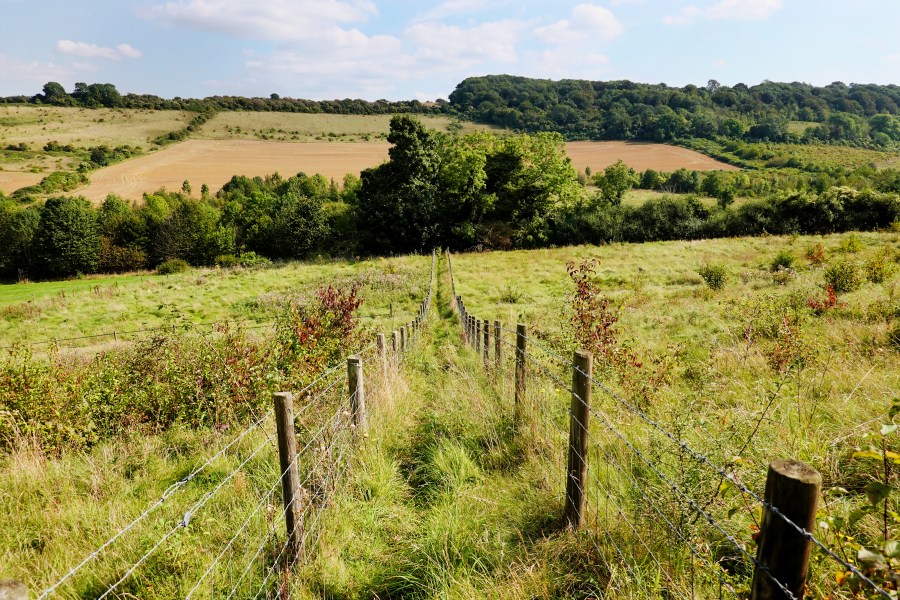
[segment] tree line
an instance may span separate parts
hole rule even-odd
[[[21,95],[0,98],[0,103],[33,104],[90,108],[112,108],[166,110],[180,110],[211,113],[222,110],[349,114],[441,113],[446,111],[448,104],[444,99],[433,103],[423,103],[418,100],[389,101],[384,99],[373,101],[358,99],[313,100],[282,97],[276,92],[267,97],[215,96],[198,99],[177,97],[169,99],[150,94],[121,94],[112,83],[76,83],[70,93],[58,82],[47,82],[40,93],[31,96]]]
[[[689,138],[720,138],[780,142],[825,142],[894,148],[900,142],[900,85],[887,85],[834,83],[821,87],[800,83],[779,83],[767,81],[755,86],[740,84],[725,86],[711,79],[706,86],[670,87],[664,84],[644,84],[627,81],[544,80],[502,75],[466,78],[449,96],[451,109],[460,115],[476,121],[528,132],[557,130],[571,140],[638,140],[663,142]],[[789,126],[791,120],[806,123],[804,130],[793,132]]]
[[[779,178],[777,173],[702,173],[681,169],[670,174],[649,170],[638,173],[619,162],[589,176],[576,172],[566,154],[564,139],[558,132],[502,136],[482,132],[460,137],[429,130],[408,114],[391,118],[389,161],[337,183],[318,175],[234,177],[214,196],[204,184],[196,198],[188,181],[179,192],[162,190],[145,196],[139,205],[111,195],[97,208],[82,198],[58,197],[27,206],[0,195],[0,272],[7,278],[58,278],[97,272],[119,272],[153,268],[175,259],[195,265],[253,264],[265,259],[284,260],[326,255],[390,254],[426,251],[433,247],[509,249],[580,243],[636,242],[744,235],[808,233],[813,234],[900,226],[900,171],[879,171],[879,178],[859,176],[833,183],[802,174]],[[633,207],[621,201],[631,186],[671,192]],[[737,193],[754,198],[737,205],[731,203]],[[698,193],[719,199],[711,205],[700,200]]]

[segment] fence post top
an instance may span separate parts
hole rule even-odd
[[[278,398],[286,400],[290,400],[294,397],[292,392],[276,392],[273,394],[275,398]]]
[[[588,360],[592,360],[592,353],[586,350],[578,349],[574,352],[576,359]]]
[[[348,365],[349,364],[358,365],[362,364],[362,360],[361,356],[357,355],[352,355],[347,358]]]
[[[802,462],[790,459],[780,459],[770,462],[769,469],[782,476],[788,478],[804,483],[814,485],[821,485],[822,481],[822,475],[814,468]]]

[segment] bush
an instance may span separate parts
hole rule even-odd
[[[772,273],[773,282],[778,285],[786,285],[795,279],[797,275],[796,271],[792,268],[781,266],[779,265]]]
[[[867,260],[864,265],[865,276],[868,281],[874,283],[882,283],[891,277],[895,269],[895,264],[892,262],[890,252],[883,251],[876,254]]]
[[[820,242],[811,246],[806,249],[805,256],[810,263],[816,265],[821,265],[825,263],[827,259],[827,254],[823,244]]]
[[[832,264],[826,268],[824,275],[826,285],[830,285],[836,293],[843,293],[855,291],[862,285],[862,275],[857,264],[853,261],[841,261]]]
[[[708,264],[699,268],[697,272],[702,277],[706,284],[710,289],[717,290],[724,288],[727,278],[726,266],[719,264]]]
[[[167,275],[185,272],[189,267],[188,263],[181,259],[168,259],[157,267],[157,274],[162,275]]]
[[[223,268],[231,268],[236,267],[241,265],[241,260],[236,256],[232,254],[224,254],[216,257],[214,262],[216,266]]]
[[[793,253],[789,250],[783,248],[770,263],[770,269],[772,272],[776,272],[780,270],[792,270],[796,259]]]
[[[272,261],[265,257],[258,255],[256,252],[250,251],[243,253],[240,257],[240,265],[246,268],[260,268],[272,265]]]
[[[859,253],[863,248],[863,244],[857,235],[853,234],[845,237],[840,241],[839,248],[840,251],[846,253]]]

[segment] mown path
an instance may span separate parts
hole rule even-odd
[[[540,483],[539,465],[514,429],[512,399],[499,397],[476,355],[461,343],[458,321],[449,306],[449,281],[442,267],[439,272],[435,307],[414,350],[406,355],[399,375],[380,394],[370,410],[369,439],[358,453],[351,483],[323,537],[319,558],[308,570],[310,597],[349,598],[478,598],[584,597],[584,579],[571,564],[571,554],[578,554],[578,540],[567,536],[544,537],[557,529],[560,510],[558,491]]]

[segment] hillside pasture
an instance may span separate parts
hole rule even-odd
[[[392,115],[357,115],[232,111],[219,113],[205,124],[194,137],[200,139],[218,140],[253,139],[300,142],[313,141],[366,141],[386,139]],[[415,115],[426,128],[444,132],[451,131],[462,133],[497,130],[491,126],[460,121],[448,116]]]
[[[13,105],[0,106],[0,144],[4,147],[10,144],[26,144],[33,150],[38,150],[51,141],[82,147],[105,145],[113,147],[123,145],[148,146],[151,140],[163,134],[184,128],[195,113],[180,111],[165,111],[122,109],[90,109],[70,107],[52,107]]]

